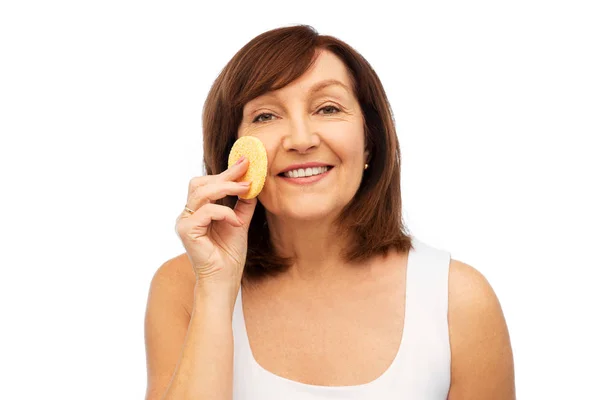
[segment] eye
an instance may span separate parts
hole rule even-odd
[[[253,119],[252,123],[259,123],[268,122],[274,120],[274,116],[273,114],[269,113],[261,113]],[[323,107],[317,111],[323,111],[321,110],[327,111],[323,114],[325,115],[332,115],[340,112],[340,109],[336,107],[331,105],[326,105],[328,106]],[[264,117],[273,117],[273,118],[265,119],[267,120],[261,119]]]
[[[334,114],[340,112],[340,111],[341,110],[336,107],[331,105],[327,105],[327,106],[321,108],[319,111],[324,110],[328,110],[333,112],[330,112],[326,112],[325,115],[329,115]],[[334,112],[332,111],[336,111]]]
[[[262,122],[267,122],[273,119],[264,120],[260,120],[261,117],[264,116],[273,116],[273,114],[269,113],[262,113],[260,114],[254,118],[252,122],[254,123],[257,122],[261,123]]]

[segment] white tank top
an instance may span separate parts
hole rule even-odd
[[[413,238],[414,249],[410,250],[407,263],[404,328],[399,349],[392,363],[384,373],[376,379],[368,383],[354,386],[323,386],[306,384],[281,377],[265,369],[256,362],[250,348],[243,314],[241,288],[238,294],[233,313],[234,357],[233,400],[280,400],[371,399],[384,400],[391,399],[446,400],[450,385],[450,348],[448,328],[448,278],[450,253],[430,246]]]

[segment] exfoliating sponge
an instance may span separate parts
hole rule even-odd
[[[235,164],[240,157],[245,156],[249,161],[249,165],[247,171],[237,182],[252,181],[247,192],[239,197],[243,199],[251,199],[257,196],[263,188],[266,179],[268,163],[266,150],[263,144],[258,138],[251,136],[243,136],[236,140],[231,149],[228,159],[228,168]]]

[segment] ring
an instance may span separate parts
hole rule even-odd
[[[189,209],[187,206],[187,204],[184,208],[184,212],[185,211],[192,215],[194,212],[194,210]]]

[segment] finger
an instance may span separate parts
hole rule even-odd
[[[234,210],[239,219],[241,220],[244,226],[249,227],[252,217],[254,213],[257,202],[257,197],[250,199],[246,199],[238,198],[238,199],[234,207]]]
[[[249,165],[246,157],[242,157],[238,162],[230,167],[226,170],[219,174],[215,175],[210,175],[193,177],[189,182],[188,187],[188,197],[196,190],[200,187],[217,181],[234,181],[239,178],[243,176],[247,169]]]
[[[220,181],[224,181],[225,180],[230,181],[234,181],[240,178],[244,175],[247,170],[249,166],[249,160],[244,156],[234,164],[226,170],[221,173],[217,175]]]
[[[242,226],[242,221],[239,220],[234,211],[234,210],[226,206],[214,204],[206,204],[189,217],[181,220],[178,224],[177,231],[181,238],[185,236],[195,239],[206,235],[210,226],[213,221],[225,221],[233,226],[238,227]]]
[[[192,193],[199,187],[207,184],[215,180],[216,179],[214,175],[208,175],[204,176],[198,176],[194,177],[189,181],[188,188],[188,195]]]
[[[238,182],[226,181],[224,182],[216,182],[201,186],[188,198],[188,209],[196,210],[208,203],[211,203],[226,196],[226,195],[237,196],[246,193],[250,186],[250,182]]]

